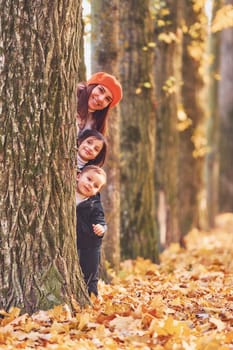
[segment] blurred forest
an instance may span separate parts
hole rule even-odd
[[[89,13],[84,16],[86,43],[85,47],[92,52],[86,54],[87,69],[93,73],[99,70],[110,72],[118,77],[123,85],[124,97],[117,112],[113,112],[110,119],[109,144],[109,157],[106,168],[110,179],[105,192],[105,208],[108,218],[109,233],[105,240],[105,255],[116,269],[120,258],[135,258],[139,256],[158,261],[159,253],[172,242],[178,242],[183,245],[185,235],[194,227],[205,229],[214,228],[215,217],[218,213],[233,212],[233,171],[232,164],[233,141],[231,135],[233,127],[233,71],[232,67],[233,45],[233,1],[214,1],[194,0],[176,1],[113,1],[106,6],[106,0],[89,2]],[[120,187],[120,199],[116,199],[116,193]],[[85,69],[82,76],[85,81]]]
[[[72,308],[75,300],[82,306],[90,303],[78,261],[76,247],[75,189],[76,167],[76,91],[78,82],[88,79],[87,74],[101,70],[115,75],[122,83],[124,96],[119,106],[111,112],[108,138],[109,150],[106,167],[109,180],[102,196],[109,228],[104,241],[104,254],[107,265],[117,271],[122,260],[141,257],[158,263],[161,252],[173,243],[185,248],[185,236],[192,228],[209,230],[214,227],[216,214],[233,212],[233,137],[233,66],[233,0],[160,0],[115,0],[111,1],[97,0],[89,2],[90,12],[88,16],[81,14],[85,3],[80,0],[58,0],[40,2],[19,0],[0,0],[0,114],[0,214],[0,310],[8,310],[13,306],[28,314],[65,303]],[[88,34],[90,38],[90,67],[86,67],[84,44]]]

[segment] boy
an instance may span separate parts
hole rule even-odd
[[[76,206],[77,228],[77,245],[80,265],[84,275],[84,279],[87,285],[89,296],[93,292],[97,297],[98,293],[98,271],[100,260],[100,254],[102,239],[106,230],[106,226],[103,208],[100,200],[100,196],[99,192],[106,183],[106,172],[101,168],[94,165],[89,165],[84,167],[82,171],[77,176]]]

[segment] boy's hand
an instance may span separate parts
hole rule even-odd
[[[102,225],[98,224],[94,224],[92,225],[94,233],[99,236],[103,236],[105,231],[104,227]]]

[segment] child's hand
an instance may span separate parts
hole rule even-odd
[[[94,233],[99,236],[103,236],[105,231],[104,227],[102,225],[98,224],[94,224],[92,225]]]

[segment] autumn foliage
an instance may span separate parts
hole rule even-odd
[[[92,298],[93,306],[82,310],[76,304],[76,312],[72,314],[66,305],[57,307],[48,311],[40,311],[30,316],[26,314],[20,315],[20,310],[16,308],[11,309],[9,313],[1,310],[0,349],[54,349],[58,350],[79,349],[104,349],[108,350],[129,349],[149,349],[222,350],[233,349],[233,234],[233,217],[229,213],[218,217],[217,227],[214,231],[206,232],[195,230],[191,231],[186,238],[186,249],[182,248],[177,244],[171,245],[161,256],[161,265],[156,265],[147,260],[140,258],[123,262],[121,270],[117,276],[113,275],[112,283],[107,285],[100,281],[100,298]]]

